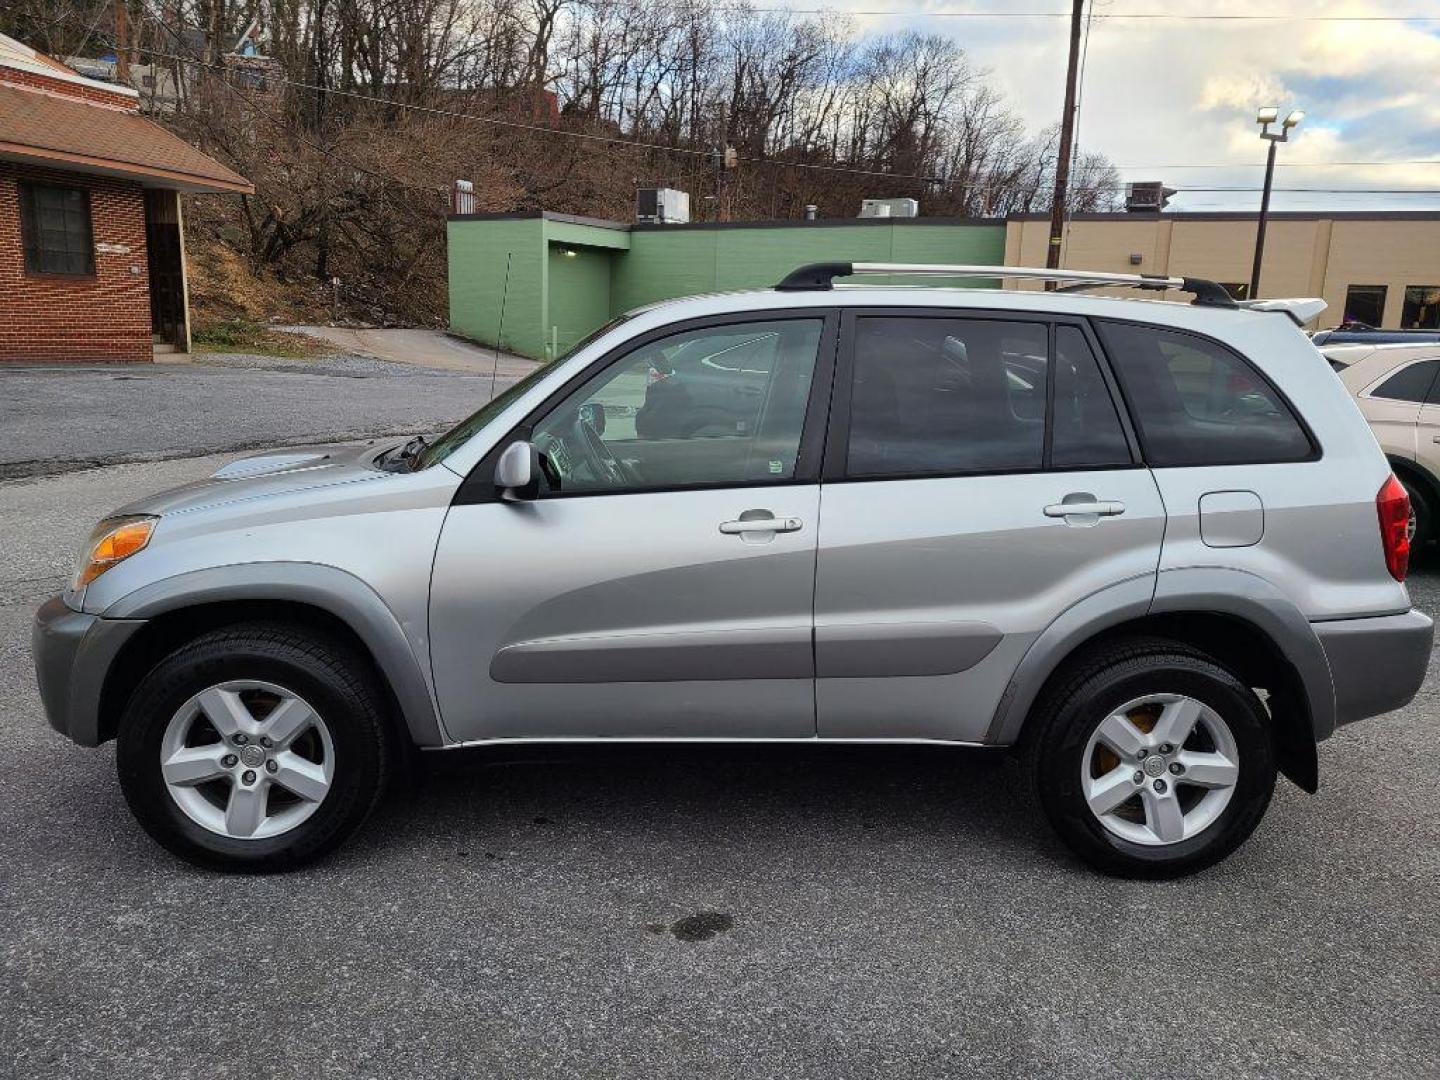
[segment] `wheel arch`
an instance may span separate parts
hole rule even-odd
[[[159,659],[187,640],[216,628],[254,621],[298,623],[332,635],[352,646],[368,661],[389,701],[391,715],[402,720],[409,742],[421,746],[439,746],[446,742],[428,682],[398,619],[368,585],[343,570],[313,564],[243,564],[192,572],[149,585],[117,601],[103,614],[107,618],[143,620],[143,626],[126,641],[110,665],[102,686],[98,720],[99,742],[114,737],[126,701],[137,684]]]
[[[1440,512],[1440,480],[1423,465],[1416,461],[1387,454],[1387,460],[1397,478],[1418,489],[1422,497],[1428,501],[1428,508],[1432,515],[1436,512]]]
[[[1160,636],[1188,644],[1215,657],[1249,686],[1266,690],[1282,773],[1310,793],[1318,790],[1317,742],[1332,733],[1335,723],[1334,692],[1323,648],[1302,613],[1270,583],[1243,571],[1196,568],[1159,573],[1153,598],[1139,599],[1136,581],[1113,586],[1072,607],[1042,633],[1021,661],[987,733],[987,741],[1007,745],[1020,741],[1036,699],[1084,653],[1125,636]]]

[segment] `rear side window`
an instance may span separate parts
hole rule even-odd
[[[1370,393],[1369,397],[1418,403],[1426,401],[1437,373],[1440,369],[1440,360],[1422,360],[1408,365],[1392,374]]]
[[[866,318],[859,321],[856,335],[847,470],[849,476],[941,475],[959,473],[1039,469],[1043,461],[1048,343],[1046,326],[1039,323],[931,318]]]
[[[1062,325],[1056,327],[1055,384],[1051,465],[1060,468],[1119,466],[1131,464],[1130,449],[1116,409],[1094,354],[1083,333],[1077,327]]]
[[[1050,467],[1065,468],[1129,466],[1132,461],[1125,433],[1096,358],[1081,331],[1071,326],[1057,326],[1053,362],[1047,324],[979,318],[866,317],[858,320],[853,357],[852,398],[846,472],[851,477],[891,477],[1032,471]],[[1047,459],[1047,407],[1051,411]]]
[[[1310,458],[1315,450],[1299,421],[1271,385],[1241,356],[1212,341],[1161,328],[1115,323],[1099,323],[1101,337],[1123,389],[1149,463],[1153,466],[1195,466],[1298,461]]]

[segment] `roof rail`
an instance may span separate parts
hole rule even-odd
[[[1172,289],[1192,293],[1196,305],[1230,308],[1237,308],[1236,302],[1223,287],[1211,280],[1200,278],[983,265],[829,262],[804,265],[791,272],[775,288],[780,291],[828,290],[834,287],[834,278],[862,275],[954,277],[976,279],[998,279],[1009,278],[1066,283],[1062,292],[1109,286],[1161,291]]]

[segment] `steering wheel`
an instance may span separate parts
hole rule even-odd
[[[577,410],[573,430],[580,453],[597,481],[623,487],[637,487],[643,485],[643,479],[633,467],[613,456],[590,420],[586,418],[581,410]]]

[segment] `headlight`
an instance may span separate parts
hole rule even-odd
[[[147,546],[159,518],[147,515],[135,515],[102,520],[92,533],[76,567],[73,588],[77,590],[86,586],[110,568],[142,550]]]

